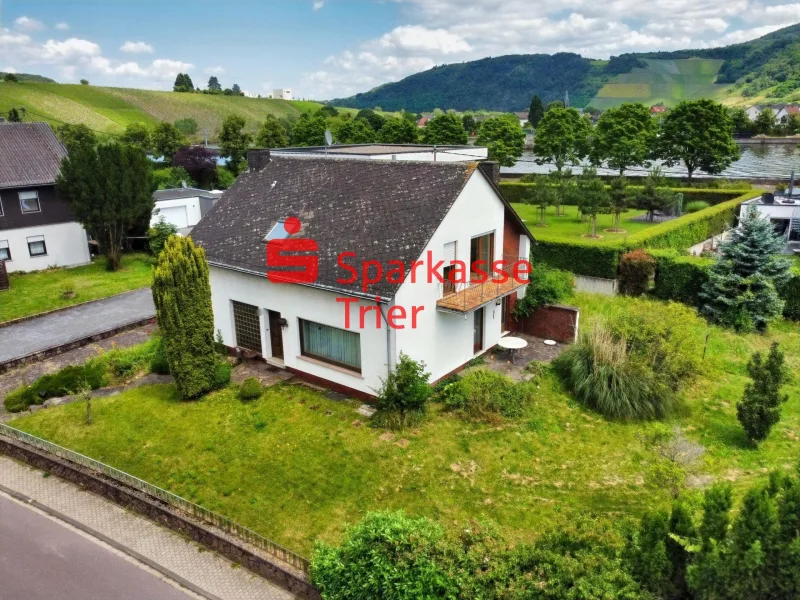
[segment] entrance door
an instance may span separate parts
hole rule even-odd
[[[282,337],[281,316],[279,312],[268,310],[270,337],[272,357],[277,359],[284,360]]]
[[[484,309],[482,308],[474,311],[474,331],[473,340],[474,344],[473,348],[475,354],[483,349],[484,314]]]
[[[506,296],[502,299],[501,312],[501,333],[507,332],[511,330],[510,315],[510,296]]]

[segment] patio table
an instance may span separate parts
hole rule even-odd
[[[498,346],[502,348],[508,352],[511,358],[512,364],[515,364],[516,356],[519,351],[527,346],[528,342],[521,338],[507,336],[502,338],[498,342]]]

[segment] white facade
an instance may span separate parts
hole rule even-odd
[[[154,208],[150,223],[151,227],[158,223],[162,215],[167,222],[173,224],[176,228],[180,229],[188,227],[192,227],[200,221],[201,215],[200,201],[199,197],[190,197],[188,198],[180,198],[169,200],[160,200],[156,202]]]
[[[273,99],[289,100],[293,100],[293,97],[291,89],[283,88],[275,88],[272,95]]]
[[[349,306],[350,330],[360,335],[361,373],[302,356],[299,319],[346,330],[344,294],[301,285],[272,283],[264,277],[211,265],[210,278],[215,324],[227,346],[238,347],[232,301],[241,302],[258,308],[262,354],[268,362],[302,372],[374,396],[402,352],[417,361],[424,361],[433,381],[438,380],[494,346],[503,334],[501,319],[501,299],[494,299],[478,309],[483,315],[482,345],[476,352],[474,344],[475,311],[462,313],[447,312],[437,309],[437,301],[442,298],[442,284],[435,279],[429,283],[423,275],[413,283],[407,277],[390,304],[381,304],[382,315],[369,311],[361,329],[359,317],[360,307],[376,307],[375,301],[360,299]],[[420,258],[426,260],[428,250],[433,262],[446,259],[446,245],[456,242],[455,258],[469,265],[471,239],[494,232],[494,260],[503,257],[505,207],[483,175],[476,170],[436,230]],[[287,324],[281,328],[282,360],[274,360],[269,320],[268,311],[277,311]],[[402,305],[408,317],[396,324],[405,328],[386,328],[390,308]],[[530,239],[522,234],[518,256],[527,259],[530,249]],[[412,327],[413,307],[422,307],[416,310],[416,327]]]
[[[57,224],[0,230],[0,248],[7,247],[11,257],[5,264],[8,272],[22,271],[26,272],[46,269],[51,266],[68,267],[86,264],[91,261],[86,231],[77,221]],[[37,253],[40,249],[43,240],[45,253],[32,256],[32,252]]]

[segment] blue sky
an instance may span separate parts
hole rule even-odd
[[[624,52],[713,46],[744,41],[800,20],[800,3],[740,0],[663,0],[656,5],[635,0],[590,1],[582,0],[473,0],[467,3],[451,0],[228,0],[224,2],[204,0],[0,0],[0,68],[42,74],[67,83],[84,77],[99,85],[169,89],[177,72],[188,71],[196,85],[205,86],[210,74],[216,74],[226,88],[235,82],[252,94],[267,94],[274,87],[291,87],[297,97],[324,99],[352,94],[439,64],[513,53],[572,51],[599,59]]]

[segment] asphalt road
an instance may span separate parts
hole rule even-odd
[[[8,600],[187,600],[192,597],[116,553],[69,528],[0,494],[0,598]]]

